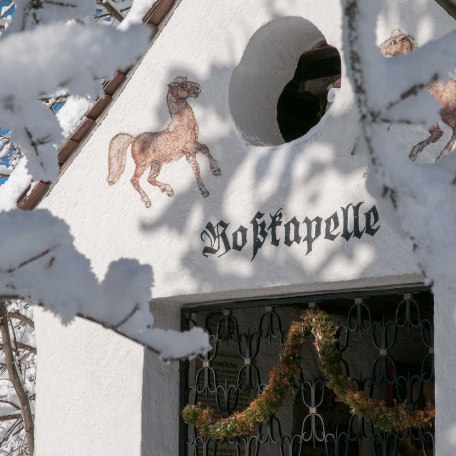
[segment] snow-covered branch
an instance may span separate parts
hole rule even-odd
[[[9,312],[9,317],[12,318],[17,319],[27,324],[28,325],[32,328],[36,327],[35,326],[33,320],[30,318],[29,318],[21,313],[12,311],[13,312]]]
[[[59,169],[55,147],[63,140],[62,132],[55,116],[47,106],[58,95],[70,92],[73,97],[79,95],[85,99],[101,94],[101,82],[119,69],[125,69],[134,64],[147,48],[151,32],[147,26],[135,25],[155,1],[149,0],[138,0],[134,2],[126,20],[122,22],[122,30],[101,26],[85,17],[94,14],[94,0],[56,2],[52,1],[18,0],[16,10],[0,42],[0,58],[3,63],[3,76],[0,88],[0,114],[3,123],[12,130],[13,140],[25,155],[7,182],[1,187],[0,210],[0,228],[2,232],[0,266],[0,295],[26,297],[31,303],[52,311],[66,323],[78,316],[99,324],[156,352],[166,359],[179,359],[209,350],[208,335],[198,329],[183,333],[153,328],[153,318],[149,309],[151,297],[152,273],[150,266],[140,265],[137,261],[123,259],[111,264],[105,278],[101,281],[92,273],[90,262],[75,249],[68,227],[64,222],[53,217],[50,212],[40,210],[29,213],[14,209],[14,202],[30,179],[52,181],[57,177]],[[74,128],[75,112],[82,109],[80,103],[71,104],[71,97],[68,109],[60,115],[65,129],[69,131]],[[68,24],[68,19],[78,19]]]
[[[2,83],[0,87],[0,114],[3,123],[13,130],[13,142],[27,155],[29,172],[35,180],[54,180],[58,173],[58,165],[56,155],[56,144],[60,144],[63,139],[61,129],[52,112],[38,99],[45,94],[53,93],[63,86],[73,94],[96,97],[101,91],[101,81],[110,77],[119,68],[125,69],[134,64],[144,52],[149,42],[150,32],[142,26],[135,26],[124,32],[96,24],[84,25],[78,24],[52,23],[23,33],[10,35],[0,41],[0,59],[3,63]],[[109,52],[115,42],[115,52]]]
[[[7,296],[19,295],[28,299],[31,303],[39,305],[54,312],[66,323],[78,316],[99,324],[156,352],[166,359],[179,359],[207,351],[209,347],[208,335],[198,328],[187,332],[169,331],[154,328],[150,308],[152,281],[152,271],[149,265],[141,265],[135,260],[120,260],[111,264],[104,279],[100,282],[91,270],[90,262],[75,249],[68,227],[64,222],[55,218],[46,209],[25,213],[14,211],[3,213],[0,217],[0,231],[5,234],[0,238],[0,295]],[[31,225],[35,228],[33,237],[27,235]]]
[[[15,0],[14,5],[15,9],[7,28],[4,34],[7,35],[22,32],[26,30],[30,30],[40,26],[56,22],[65,22],[70,20],[87,18],[93,15],[95,5],[93,0],[63,0],[59,1],[51,0]]]
[[[368,187],[381,203],[384,215],[388,217],[391,224],[397,226],[412,242],[422,268],[429,281],[442,292],[454,293],[456,286],[454,275],[456,268],[456,244],[452,241],[456,224],[456,190],[455,186],[456,158],[452,156],[436,164],[419,164],[411,160],[416,158],[416,152],[441,136],[437,122],[444,111],[440,103],[456,104],[455,81],[451,78],[456,66],[456,31],[423,46],[410,54],[391,58],[384,58],[376,44],[377,17],[382,4],[376,0],[347,0],[345,4],[344,48],[348,71],[357,103],[364,142],[370,156]],[[400,117],[413,123],[424,122],[432,126],[430,139],[420,142],[420,148],[407,151],[392,134],[388,133],[382,119],[396,119]],[[450,141],[438,158],[447,155],[452,145]],[[392,40],[388,45],[396,44],[396,40]],[[396,55],[384,51],[385,55]]]

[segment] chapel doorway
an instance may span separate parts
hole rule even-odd
[[[367,393],[369,397],[390,406],[399,403],[406,403],[409,410],[423,408],[434,401],[433,306],[433,296],[424,288],[375,291],[334,295],[262,300],[224,304],[220,306],[193,306],[185,308],[182,313],[183,329],[196,325],[203,327],[210,333],[213,350],[206,356],[181,364],[182,405],[197,403],[213,408],[215,417],[225,417],[242,410],[265,388],[270,371],[280,360],[281,346],[286,337],[291,322],[297,320],[304,309],[315,305],[329,314],[338,327],[337,339],[342,356],[343,369],[358,389]],[[264,423],[251,435],[222,441],[200,436],[195,428],[182,424],[181,456],[339,456],[401,456],[434,455],[434,427],[430,426],[424,429],[409,429],[405,432],[382,432],[365,419],[351,413],[348,407],[339,401],[322,376],[311,336],[301,352],[301,372],[294,380],[294,392],[287,395],[281,407],[270,420]]]

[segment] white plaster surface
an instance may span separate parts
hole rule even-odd
[[[251,146],[237,128],[230,109],[230,83],[249,41],[258,29],[278,18],[290,18],[295,27],[298,16],[314,23],[331,45],[341,48],[341,6],[333,0],[222,0],[211,2],[182,1],[108,112],[48,196],[41,204],[69,223],[78,248],[91,259],[94,271],[102,279],[110,262],[125,256],[152,265],[154,276],[153,297],[162,303],[193,302],[240,297],[360,287],[396,283],[415,283],[420,277],[408,243],[395,234],[380,217],[381,228],[373,238],[365,234],[359,239],[316,240],[312,253],[306,256],[304,245],[272,246],[269,238],[252,262],[251,221],[257,211],[272,215],[282,207],[284,219],[328,217],[342,206],[363,201],[362,214],[375,203],[365,190],[366,159],[362,149],[350,154],[359,133],[350,89],[343,81],[340,94],[320,124],[303,138],[277,146]],[[176,367],[161,367],[153,360],[143,376],[144,359],[142,349],[84,321],[63,328],[52,316],[36,312],[39,354],[37,417],[37,456],[66,455],[142,455],[166,456],[177,454],[178,436],[178,384]],[[129,153],[125,173],[114,187],[106,184],[109,140],[119,132],[134,134],[165,129],[169,119],[166,103],[167,84],[180,74],[201,84],[201,96],[190,101],[200,128],[200,141],[206,144],[222,169],[222,176],[213,176],[203,156],[199,158],[203,180],[210,193],[208,199],[200,195],[191,169],[185,159],[163,166],[159,179],[173,187],[176,196],[169,198],[147,183],[147,172],[141,183],[153,203],[147,210],[129,181],[135,167]],[[385,1],[385,10],[379,21],[379,43],[388,37],[395,27],[416,35],[419,45],[453,27],[451,20],[430,0],[417,0],[411,10],[409,0]],[[209,221],[215,224],[221,220],[249,228],[249,243],[241,252],[231,251],[222,256],[203,257],[200,235]],[[292,75],[297,63],[285,58],[290,55],[284,27],[278,27],[283,46],[274,46],[274,61],[284,64],[276,74]],[[177,327],[177,308],[171,306],[168,318],[163,310],[162,326]],[[422,132],[400,133],[408,148],[420,140]],[[245,103],[246,117],[262,117],[258,104]],[[439,361],[437,375],[450,372]],[[264,74],[274,76],[265,59]],[[455,338],[449,333],[440,343],[448,343]],[[439,418],[438,423],[447,425],[451,418]]]
[[[455,302],[454,297],[444,296],[440,297],[437,293],[435,299],[435,312],[434,316],[435,338],[435,361],[436,383],[435,391],[436,409],[436,456],[450,456],[456,454],[456,386],[454,379],[456,368],[456,352],[454,348],[456,342],[455,333],[456,321]]]
[[[142,348],[115,335],[94,324],[79,319],[64,328],[52,315],[36,310],[35,315],[37,338],[37,346],[41,346],[39,357],[40,370],[37,382],[37,397],[40,397],[36,419],[36,455],[76,456],[103,455],[141,455],[142,422],[141,417],[142,393],[142,370],[144,355]]]

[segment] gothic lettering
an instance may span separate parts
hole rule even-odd
[[[364,229],[360,231],[359,224],[359,209],[362,204],[365,204],[361,202],[353,206],[354,217],[353,219],[354,223],[353,236],[359,239],[361,238],[363,233],[364,233]]]
[[[301,236],[299,234],[299,221],[295,218],[297,217],[293,217],[289,222],[285,223],[284,227],[285,229],[285,239],[284,244],[288,246],[289,247],[294,243],[299,244],[301,240]]]
[[[258,251],[263,245],[267,237],[268,233],[266,230],[266,223],[263,219],[260,223],[259,220],[263,218],[265,214],[258,211],[250,223],[252,224],[253,228],[253,253],[252,260],[254,259]]]
[[[246,245],[247,241],[247,235],[248,229],[241,225],[232,235],[233,241],[233,249],[239,251],[241,251],[244,246]]]
[[[366,225],[365,232],[371,236],[374,236],[378,230],[379,230],[380,226],[376,227],[373,226],[379,222],[379,215],[376,207],[375,205],[365,213],[365,221]]]
[[[268,215],[258,210],[250,222],[251,228],[240,225],[234,230],[228,230],[230,224],[222,220],[215,225],[211,222],[207,223],[200,236],[204,244],[202,254],[206,257],[211,255],[221,257],[230,251],[243,252],[247,250],[251,255],[251,262],[256,258],[259,250],[263,248],[269,235],[271,239],[271,246],[276,248],[282,245],[292,248],[304,243],[306,250],[304,255],[312,254],[320,242],[335,242],[339,236],[347,242],[362,238],[364,233],[374,237],[381,227],[379,214],[375,205],[366,211],[361,210],[364,202],[351,203],[334,212],[328,217],[324,219],[318,216],[311,218],[306,215],[302,222],[295,215],[284,222],[282,209]],[[321,235],[324,229],[324,237]]]
[[[325,239],[327,239],[333,241],[337,238],[339,232],[334,234],[333,232],[339,227],[339,218],[337,212],[334,212],[331,216],[326,219],[325,220]]]
[[[321,228],[322,218],[317,217],[312,220],[311,221],[307,216],[304,221],[304,223],[306,226],[307,235],[304,238],[307,244],[307,248],[306,255],[312,251],[312,246],[314,241],[320,236],[321,232]],[[315,221],[315,229],[313,229],[313,224]]]
[[[349,212],[352,205],[351,203],[345,207],[341,207],[342,212],[343,216],[343,230],[341,236],[343,238],[348,242],[352,236],[353,232],[350,232],[348,228],[349,220]]]
[[[203,248],[203,255],[207,257],[209,253],[210,254],[214,254],[218,253],[221,247],[221,242],[223,245],[223,249],[222,253],[217,256],[221,256],[228,252],[231,249],[229,241],[227,237],[226,230],[230,224],[223,221],[221,221],[214,227],[211,222],[207,223],[205,230],[201,234],[201,239],[204,243],[206,237],[209,241],[210,245]]]
[[[271,233],[271,244],[275,246],[279,245],[280,240],[277,235],[277,228],[281,226],[282,224],[282,209],[279,209],[276,213],[275,215],[270,215],[271,219],[271,223],[268,227]]]

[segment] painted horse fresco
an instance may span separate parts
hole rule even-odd
[[[151,201],[140,185],[140,179],[144,172],[150,168],[148,181],[151,185],[156,186],[170,197],[174,196],[174,191],[170,185],[156,180],[163,164],[173,162],[185,157],[192,168],[200,191],[203,197],[207,197],[209,193],[201,178],[199,165],[196,159],[196,154],[200,153],[206,156],[213,175],[217,176],[221,174],[221,171],[206,145],[198,142],[199,128],[192,109],[186,100],[191,97],[196,98],[200,93],[200,87],[197,83],[188,81],[186,77],[180,76],[168,85],[167,103],[171,117],[171,121],[165,130],[158,132],[145,132],[135,137],[126,133],[119,133],[111,139],[109,149],[109,174],[107,180],[110,185],[114,185],[119,179],[125,168],[127,147],[131,145],[131,153],[136,166],[131,182],[134,188],[140,195],[142,200],[146,207],[151,207]]]
[[[439,113],[442,121],[452,129],[452,134],[451,138],[437,157],[436,160],[443,158],[449,154],[456,141],[456,79],[450,78],[446,84],[440,81],[436,81],[429,84],[428,89],[433,96],[439,101],[442,106]],[[404,34],[400,29],[395,29],[389,38],[380,45],[380,50],[384,56],[395,56],[408,54],[416,49],[416,40],[410,35]],[[432,143],[436,142],[443,136],[443,132],[439,125],[435,124],[429,130],[430,136],[413,147],[409,155],[412,160],[416,160],[418,154],[422,152],[425,147]]]

